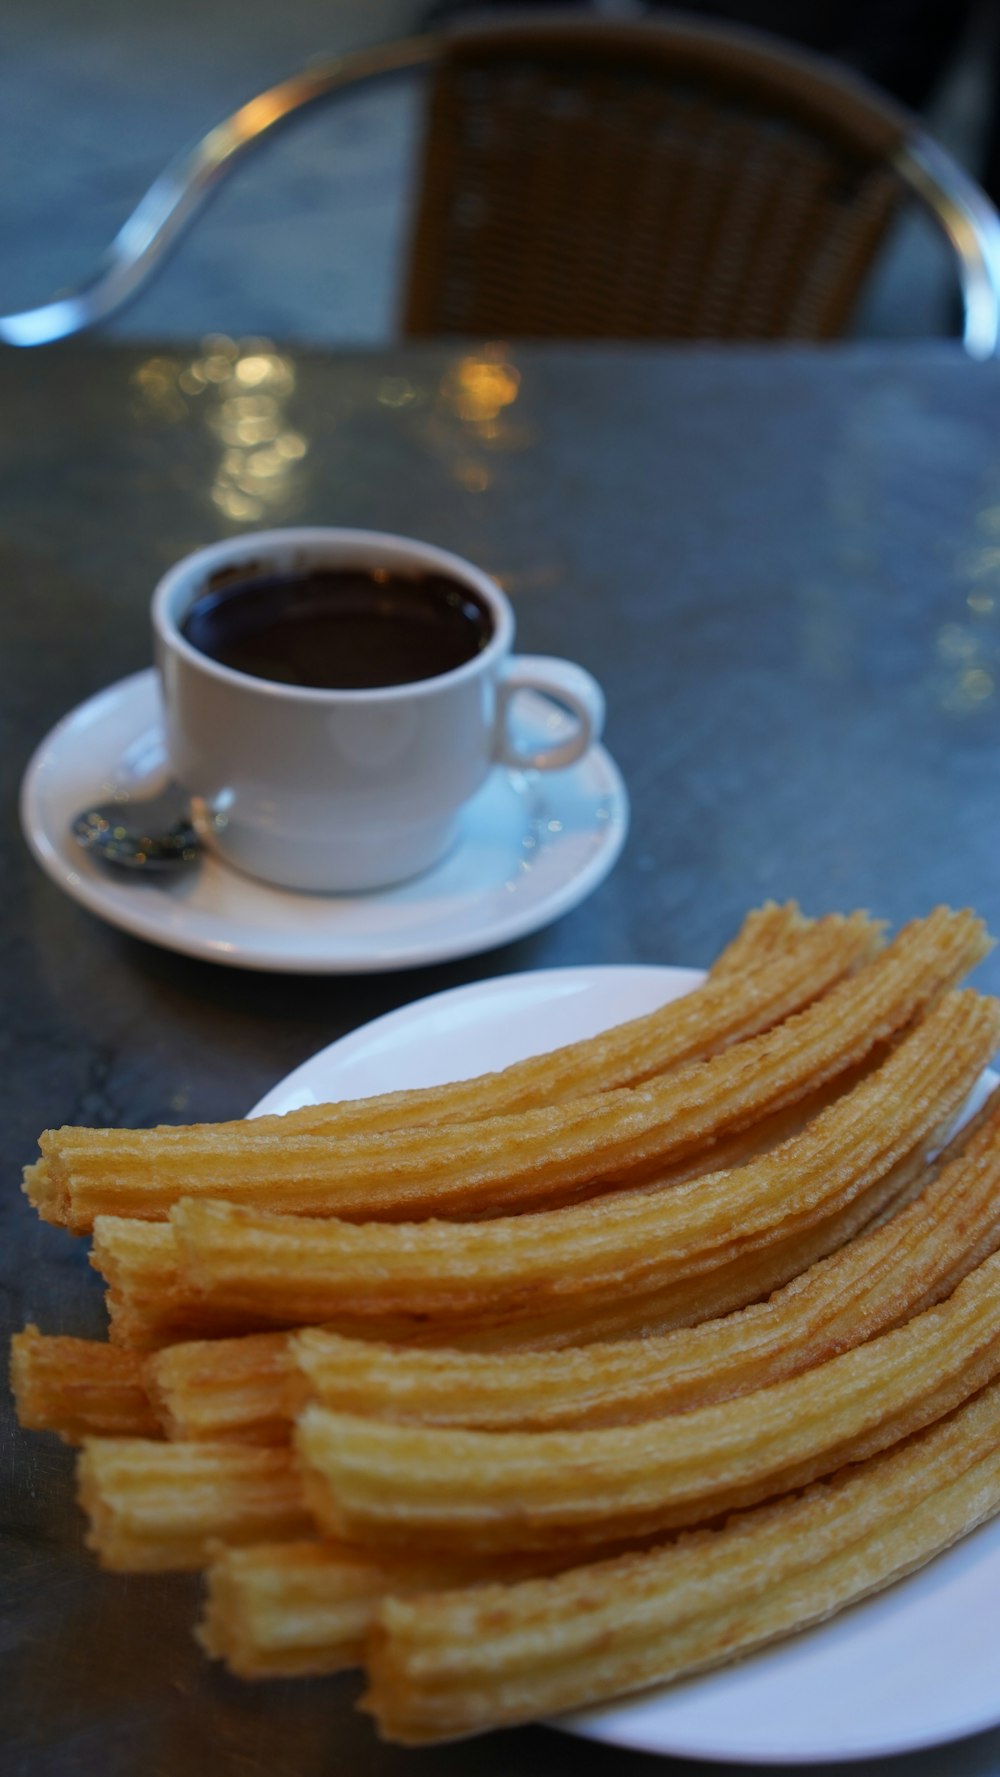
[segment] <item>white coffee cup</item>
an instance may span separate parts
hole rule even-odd
[[[548,657],[511,656],[515,622],[508,600],[490,576],[457,556],[422,542],[378,532],[329,528],[301,528],[241,535],[197,551],[171,568],[155,589],[152,610],[156,658],[163,686],[167,750],[173,774],[190,795],[203,841],[228,862],[265,881],[306,891],[372,890],[414,876],[439,861],[455,841],[461,811],[497,765],[552,771],[573,764],[600,737],[605,703],[598,683],[581,666]],[[488,614],[489,638],[472,658],[435,676],[373,689],[313,689],[258,677],[222,664],[191,644],[181,629],[193,602],[217,580],[295,576],[318,566],[378,568],[410,574],[443,573],[470,590]],[[569,738],[538,750],[519,752],[511,719],[512,698],[519,689],[541,693],[569,710],[577,725]]]

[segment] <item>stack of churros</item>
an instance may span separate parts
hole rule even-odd
[[[1000,1092],[954,1135],[950,1130],[1000,1040],[1000,1004],[960,984],[990,947],[975,916],[942,908],[886,939],[864,914],[805,919],[794,905],[756,909],[696,991],[602,1035],[473,1080],[213,1127],[46,1131],[24,1188],[43,1219],[85,1236],[108,1287],[108,1343],[27,1329],[13,1340],[12,1378],[22,1424],[80,1444],[79,1487],[91,1548],[114,1571],[207,1570],[201,1646],[248,1680],[367,1667],[366,1707],[386,1737],[409,1744],[458,1737],[599,1701],[702,1670],[822,1618],[909,1572],[1000,1509]]]

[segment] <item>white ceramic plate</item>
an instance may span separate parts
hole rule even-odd
[[[138,880],[86,856],[69,834],[72,815],[122,789],[134,795],[152,794],[166,776],[157,677],[150,669],[110,687],[65,717],[40,745],[29,764],[22,787],[21,818],[26,837],[40,863],[58,885],[97,916],[155,945],[220,963],[257,970],[341,974],[401,969],[468,955],[517,939],[551,922],[586,898],[608,874],[619,854],[628,829],[628,798],[616,765],[600,745],[567,771],[543,773],[497,770],[464,812],[459,843],[433,871],[391,889],[363,895],[314,895],[272,888],[208,856],[180,878]],[[550,742],[553,723],[565,720],[543,701],[523,693],[515,705],[527,745],[541,723]]]
[[[977,1531],[912,1577],[820,1626],[720,1671],[613,1705],[560,1718],[554,1725],[576,1735],[653,1753],[763,1765],[861,1759],[944,1743],[1000,1723],[1000,1672],[996,1650],[996,1601],[1000,1593],[1000,1520]],[[273,1088],[252,1114],[280,1112],[313,1102],[436,1083],[490,1070],[641,1014],[698,984],[700,971],[646,967],[592,967],[512,975],[435,995],[381,1018],[325,1049]]]

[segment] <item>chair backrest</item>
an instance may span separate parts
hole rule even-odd
[[[506,333],[533,336],[699,339],[826,339],[842,333],[891,216],[907,190],[892,161],[911,128],[907,113],[824,64],[742,30],[675,23],[574,18],[467,29],[444,41],[432,77],[422,185],[413,242],[404,328],[414,335]]]
[[[135,295],[238,159],[314,104],[363,83],[429,66],[431,87],[422,184],[417,203],[403,324],[410,335],[491,335],[684,339],[827,339],[842,333],[892,216],[905,198],[915,198],[949,239],[965,303],[964,343],[971,356],[992,357],[1000,344],[1000,217],[978,187],[906,112],[820,58],[786,48],[757,32],[712,24],[560,15],[428,34],[315,64],[250,101],[168,166],[129,217],[90,280],[40,308],[0,317],[0,341],[23,346],[47,343],[95,325]]]

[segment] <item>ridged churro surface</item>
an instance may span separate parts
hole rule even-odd
[[[39,1211],[79,1232],[89,1231],[97,1214],[161,1219],[180,1196],[215,1197],[292,1214],[403,1219],[439,1215],[457,1217],[558,1204],[608,1185],[650,1177],[712,1140],[773,1113],[856,1065],[983,957],[989,945],[981,923],[973,915],[938,909],[925,920],[912,923],[863,969],[772,1030],[638,1087],[593,1092],[556,1105],[438,1127],[342,1137],[255,1132],[240,1141],[237,1163],[220,1170],[199,1160],[197,1136],[168,1178],[154,1166],[146,1172],[76,1170],[64,1154],[57,1189],[52,1188],[56,1141],[43,1143],[46,1189],[29,1180]]]
[[[171,1346],[147,1359],[142,1369],[151,1402],[170,1438],[228,1440],[267,1444],[287,1442],[297,1403],[299,1379],[286,1335],[262,1334],[233,1339],[209,1340]]]
[[[305,1108],[282,1116],[215,1125],[134,1131],[62,1128],[41,1137],[43,1159],[25,1172],[25,1188],[42,1215],[79,1227],[82,1204],[92,1213],[146,1213],[134,1196],[123,1202],[124,1179],[131,1177],[141,1199],[148,1197],[154,1184],[167,1202],[184,1193],[196,1169],[223,1195],[236,1153],[248,1158],[273,1138],[283,1144],[291,1135],[320,1135],[328,1141],[466,1121],[527,1110],[642,1081],[717,1052],[799,1011],[876,952],[882,929],[862,913],[807,922],[792,903],[782,908],[770,905],[750,915],[701,988],[646,1015],[586,1040],[514,1064],[501,1072],[441,1087]]]
[[[459,1737],[587,1705],[703,1670],[834,1613],[909,1573],[1000,1509],[1000,1386],[995,1384],[949,1417],[884,1454],[798,1494],[742,1514],[718,1531],[694,1534],[660,1550],[572,1570],[561,1577],[383,1602],[367,1648],[369,1689],[365,1703],[386,1738],[411,1744]]]
[[[681,1415],[610,1429],[541,1432],[491,1431],[417,1427],[309,1406],[299,1419],[295,1439],[309,1503],[328,1534],[350,1541],[439,1547],[448,1552],[522,1550],[619,1541],[699,1522],[797,1486],[888,1446],[947,1413],[1000,1372],[1000,1254],[979,1265],[945,1302],[900,1327],[785,1382]]]
[[[145,1387],[144,1366],[138,1354],[96,1341],[63,1336],[44,1336],[31,1324],[11,1341],[11,1380],[19,1421],[27,1429],[53,1431],[72,1444],[89,1435],[155,1437],[160,1436],[160,1420]]]
[[[152,1436],[162,1428],[170,1438],[286,1443],[295,1416],[312,1397],[338,1410],[427,1424],[536,1429],[624,1424],[710,1404],[793,1375],[898,1323],[945,1296],[1000,1240],[1000,1094],[995,1094],[973,1125],[918,1177],[915,1200],[808,1270],[764,1303],[664,1335],[539,1352],[515,1347],[499,1353],[359,1340],[323,1328],[178,1343],[149,1356],[94,1341],[45,1338],[32,1328],[15,1338],[12,1377],[23,1423],[74,1439],[85,1434]]]
[[[286,1449],[248,1449],[232,1444],[155,1443],[143,1439],[86,1439],[78,1463],[79,1500],[90,1521],[88,1541],[106,1567],[119,1571],[145,1572],[201,1568],[216,1542],[245,1543],[306,1535],[314,1526],[304,1502],[294,1462]]]
[[[825,1111],[803,1133],[747,1166],[656,1191],[623,1192],[567,1209],[470,1223],[356,1224],[262,1215],[238,1206],[185,1200],[171,1212],[183,1272],[190,1280],[194,1299],[259,1325],[333,1320],[339,1316],[428,1316],[461,1329],[491,1321],[543,1325],[547,1308],[582,1340],[604,1306],[619,1312],[626,1298],[668,1314],[672,1300],[681,1321],[705,1318],[716,1311],[709,1274],[748,1274],[749,1301],[761,1292],[757,1268],[759,1251],[787,1241],[791,1270],[774,1278],[770,1288],[802,1269],[797,1242],[864,1193],[923,1142],[929,1141],[959,1106],[1000,1035],[997,1004],[966,990],[943,997],[870,1079]]]
[[[299,1404],[309,1395],[339,1411],[431,1425],[534,1429],[622,1425],[711,1404],[787,1378],[904,1321],[950,1292],[962,1276],[1000,1243],[1000,1097],[995,1096],[987,1118],[962,1152],[941,1167],[916,1200],[884,1224],[851,1242],[768,1299],[732,1315],[645,1339],[544,1351],[508,1351],[501,1354],[425,1349],[355,1340],[315,1327],[290,1336],[290,1361],[302,1374]]]
[[[385,1598],[528,1577],[564,1564],[552,1560],[466,1559],[385,1551],[375,1554],[326,1540],[217,1549],[207,1571],[206,1604],[196,1635],[205,1652],[224,1661],[237,1676],[255,1678],[334,1672],[360,1664],[379,1606]]]
[[[82,1444],[77,1473],[89,1544],[107,1569],[133,1573],[209,1569],[202,1647],[247,1679],[369,1667],[368,1704],[385,1736],[415,1745],[527,1720],[700,1670],[830,1613],[903,1575],[1000,1508],[1000,1092],[950,1141],[949,1128],[1000,1040],[1000,1003],[957,985],[990,942],[975,916],[939,908],[883,945],[879,927],[864,914],[814,920],[770,904],[749,916],[700,989],[631,1024],[473,1080],[242,1124],[142,1131],[50,1130],[24,1184],[41,1217],[92,1237],[91,1259],[107,1283],[109,1343],[25,1330],[12,1343],[11,1377],[22,1423]]]

